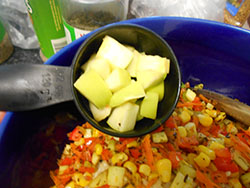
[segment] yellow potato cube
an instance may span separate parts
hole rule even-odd
[[[194,161],[196,162],[196,164],[203,168],[208,167],[210,163],[210,159],[205,153],[201,152],[195,159],[194,157]]]
[[[125,168],[123,167],[116,166],[112,166],[108,168],[108,176],[107,181],[108,179],[108,184],[111,186],[115,186],[122,187],[123,185],[123,181],[125,173]]]
[[[217,149],[221,149],[225,148],[225,146],[217,142],[213,141],[212,141],[209,146],[210,149],[213,150]]]
[[[185,128],[186,127],[180,126],[178,127],[178,131],[181,137],[186,137],[187,136],[187,132]]]
[[[191,119],[191,117],[189,113],[185,110],[183,110],[179,115],[179,116],[184,124],[185,123],[186,123],[190,121]]]
[[[209,156],[210,159],[213,160],[216,158],[215,152],[207,147],[203,145],[199,145],[198,147],[199,151],[204,153],[208,156]]]
[[[149,165],[145,164],[141,164],[139,167],[139,172],[145,175],[145,176],[149,176],[151,172],[151,167],[150,169]]]
[[[171,173],[172,167],[171,161],[169,159],[163,158],[165,159],[161,159],[156,162],[156,168],[162,182],[166,183],[170,181],[171,177]]]
[[[195,99],[196,95],[197,94],[190,89],[187,89],[186,94],[185,95],[187,99],[191,102]]]

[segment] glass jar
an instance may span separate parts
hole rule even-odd
[[[63,19],[64,26],[68,43],[69,43],[80,37],[97,28],[111,23],[127,19],[127,17],[129,0],[59,0]]]
[[[240,27],[242,27],[247,20],[250,14],[250,0],[227,0],[226,9],[225,7],[224,14],[224,22],[226,23]]]

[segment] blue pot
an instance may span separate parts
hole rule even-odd
[[[205,88],[239,100],[250,105],[250,31],[240,28],[217,22],[189,18],[167,17],[154,17],[150,18],[134,19],[121,22],[141,25],[150,29],[157,33],[167,41],[174,51],[180,66],[182,78],[182,82],[189,82],[192,86],[199,83],[203,83]],[[0,125],[0,177],[1,187],[49,187],[52,183],[49,177],[49,170],[56,168],[56,159],[60,157],[61,152],[66,143],[67,137],[66,133],[70,131],[79,123],[78,118],[80,115],[72,102],[67,102],[49,108],[25,112],[20,112],[16,113],[8,112]],[[88,37],[95,31],[71,43],[49,59],[46,64],[66,66],[70,66],[75,54],[82,43]]]

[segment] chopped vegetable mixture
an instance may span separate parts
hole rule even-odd
[[[197,95],[194,91],[190,89],[189,83],[185,83],[182,88],[179,101],[175,110],[171,117],[155,131],[142,137],[128,138],[119,138],[106,135],[95,129],[88,123],[76,127],[68,136],[71,142],[65,146],[62,156],[58,161],[59,168],[49,173],[55,184],[53,188],[80,188],[84,187],[95,188],[117,188],[121,187],[130,188],[190,188],[194,187],[209,188],[222,188],[226,187],[235,188],[250,188],[250,128],[246,129],[239,123],[229,119],[225,113],[214,108],[215,102],[208,99],[201,95]]]

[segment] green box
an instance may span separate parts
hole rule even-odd
[[[62,48],[67,45],[67,43],[64,30],[62,18],[59,6],[57,0],[44,0],[40,1],[36,0],[25,0],[25,3],[27,8],[38,39],[40,46],[42,52],[45,57],[48,58],[50,57]]]

